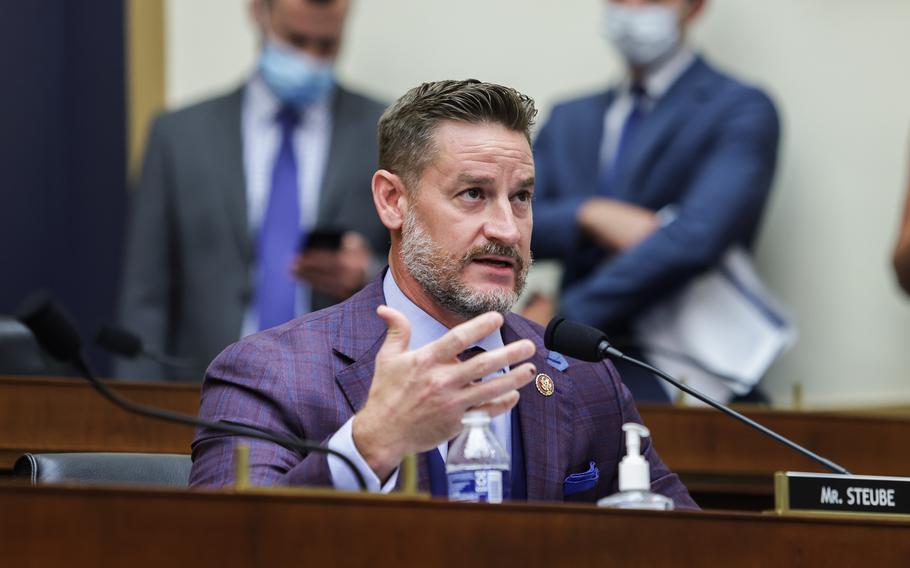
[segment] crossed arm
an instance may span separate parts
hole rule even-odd
[[[547,157],[554,154],[553,143],[545,126],[535,146],[540,165],[535,214],[535,236],[546,235],[535,239],[534,250],[542,257],[564,258],[567,251],[577,249],[585,236],[611,254],[608,261],[595,266],[585,277],[563,291],[561,310],[566,317],[601,326],[619,322],[640,312],[668,291],[716,262],[730,245],[744,237],[746,228],[757,219],[768,196],[776,161],[779,127],[776,111],[768,99],[756,91],[750,91],[721,125],[674,205],[677,213],[675,220],[666,224],[657,223],[656,211],[558,186],[566,176],[556,176],[557,165],[548,162]]]

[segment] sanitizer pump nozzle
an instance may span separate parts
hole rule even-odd
[[[626,437],[626,446],[627,454],[621,461],[618,468],[618,484],[619,492],[598,501],[599,506],[614,508],[664,510],[673,510],[673,501],[665,496],[650,492],[650,470],[649,463],[641,454],[641,438],[650,436],[649,430],[643,425],[636,423],[626,423],[622,427]]]
[[[641,438],[650,436],[649,430],[643,425],[636,423],[626,423],[621,427],[625,434],[627,455],[621,461],[619,465],[619,488],[620,492],[637,490],[646,491],[650,489],[650,472],[648,463],[641,454]]]

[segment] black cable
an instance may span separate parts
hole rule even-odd
[[[311,452],[324,453],[338,457],[353,473],[361,490],[368,491],[364,477],[353,461],[344,454],[315,442],[307,440],[240,425],[202,420],[192,416],[131,402],[117,395],[98,379],[88,363],[83,351],[81,338],[68,313],[55,303],[48,293],[40,292],[28,297],[20,308],[17,319],[31,330],[39,344],[46,352],[59,361],[72,363],[83,377],[103,396],[114,404],[128,411],[147,417],[193,426],[206,428],[273,442],[288,448],[306,453]]]
[[[610,353],[623,360],[651,372],[684,392],[722,412],[748,425],[762,433],[838,473],[846,475],[851,474],[845,468],[805,448],[755,421],[701,393],[689,387],[662,371],[648,364],[623,354],[617,350],[609,348],[616,353]]]
[[[84,356],[80,356],[74,363],[80,372],[100,394],[113,403],[133,413],[152,418],[179,423],[191,426],[209,428],[239,435],[273,442],[288,448],[300,451],[304,453],[313,452],[331,454],[342,460],[353,473],[362,491],[367,491],[367,484],[359,469],[348,456],[335,450],[307,440],[294,437],[290,437],[246,426],[238,425],[222,421],[214,422],[200,419],[187,415],[132,402],[119,396],[94,376],[86,362]]]

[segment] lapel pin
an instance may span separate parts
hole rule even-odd
[[[555,391],[555,385],[553,380],[546,374],[541,373],[536,376],[535,383],[538,391],[544,396],[548,397],[553,395]]]

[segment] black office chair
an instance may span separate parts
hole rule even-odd
[[[54,361],[44,354],[30,330],[12,317],[0,315],[0,374],[13,375],[53,375],[57,376],[73,374],[71,370],[63,364]]]
[[[18,458],[14,466],[14,476],[22,478],[28,478],[32,484],[57,483],[63,482],[93,484],[124,484],[187,487],[192,463],[189,455],[134,453],[99,453],[59,453],[37,454],[27,453]]]

